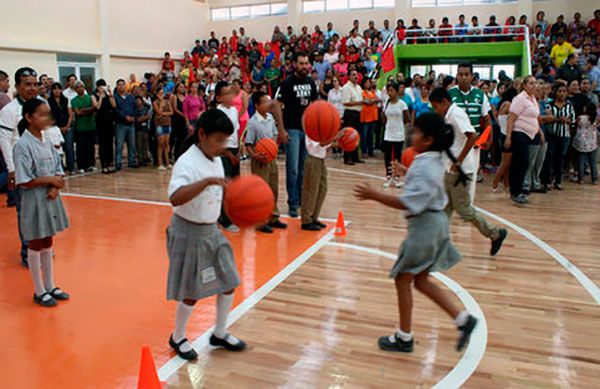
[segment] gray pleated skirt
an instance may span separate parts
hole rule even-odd
[[[240,284],[232,249],[229,242],[215,224],[196,224],[188,221],[174,214],[167,230],[167,248],[169,259],[169,267],[167,285],[167,299],[179,301],[186,299],[197,300],[234,289]]]
[[[401,246],[399,256],[392,268],[390,272],[390,277],[394,278],[401,273],[408,273],[417,274],[427,271],[431,272],[447,270],[460,261],[462,257],[450,240],[449,225],[447,216],[445,212],[427,211],[408,219],[408,234]]]
[[[60,194],[56,199],[52,200],[47,198],[47,188],[43,187],[34,187],[36,188],[20,189],[21,211],[19,217],[19,224],[23,238],[26,241],[51,237],[64,230],[69,227],[69,221]]]

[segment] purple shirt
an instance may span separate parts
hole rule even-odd
[[[197,120],[200,112],[206,110],[205,104],[203,100],[200,96],[187,95],[183,102],[183,113],[186,118],[191,121]]]

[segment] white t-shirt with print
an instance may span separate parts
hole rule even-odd
[[[450,150],[453,155],[458,158],[466,143],[467,139],[466,134],[471,133],[475,133],[475,129],[473,128],[467,115],[459,106],[453,103],[449,108],[445,117],[446,122],[452,126],[454,134],[454,140]],[[477,172],[478,166],[478,159],[473,147],[462,162],[461,167],[464,173],[468,174]],[[445,169],[449,172],[453,162],[444,154],[443,155]]]
[[[179,157],[174,166],[172,176],[168,188],[168,194],[169,198],[181,187],[212,177],[224,178],[224,170],[221,158],[217,156],[211,160],[194,144],[183,154]],[[198,195],[188,202],[180,206],[173,207],[174,213],[190,222],[202,224],[211,224],[216,223],[220,215],[223,195],[223,187],[216,185],[207,187]]]
[[[385,107],[384,112],[386,116],[386,123],[384,135],[384,141],[401,142],[405,140],[404,112],[408,111],[408,107],[404,101],[399,99],[394,103],[388,100]]]

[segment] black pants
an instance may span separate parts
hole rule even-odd
[[[85,170],[91,167],[95,166],[95,131],[77,131],[75,135],[76,139],[76,152],[78,169],[82,169]]]
[[[99,146],[99,156],[102,168],[108,168],[112,166],[114,162],[114,141],[115,131],[114,126],[111,124],[106,126],[98,127],[97,131]]]
[[[390,168],[392,159],[397,161],[401,161],[401,158],[404,142],[400,141],[401,142],[393,141],[387,141],[383,140],[383,147],[384,157],[386,176],[390,176]]]
[[[345,110],[343,118],[344,127],[351,127],[360,132],[360,112],[351,110]],[[356,163],[359,159],[359,147],[357,149],[351,152],[344,152],[344,162],[346,163],[351,161]]]
[[[240,164],[234,165],[231,162],[227,157],[223,156],[221,157],[223,165],[225,177],[232,178],[236,177],[240,175]],[[232,222],[227,215],[224,210],[224,206],[222,204],[221,213],[219,218],[219,222],[222,226],[226,228],[230,226]],[[237,156],[240,148],[228,148],[227,150],[233,154]]]
[[[523,193],[523,183],[529,164],[529,146],[532,142],[532,140],[529,136],[522,132],[513,131],[511,141],[512,157],[509,172],[509,179],[511,196],[517,196]]]
[[[182,152],[183,141],[187,138],[188,132],[186,127],[185,122],[180,119],[173,120],[172,131],[169,141],[171,146],[173,150],[173,156],[174,160],[178,159]]]

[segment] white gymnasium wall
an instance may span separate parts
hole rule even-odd
[[[0,0],[0,7],[1,23],[0,48],[8,45],[36,47],[55,47],[60,46],[70,50],[87,51],[98,48],[99,42],[97,12],[97,0]]]
[[[55,54],[61,52],[97,55],[100,65],[102,53],[107,58],[105,76],[111,84],[119,77],[126,77],[133,71],[141,77],[145,71],[160,71],[160,59],[165,51],[172,51],[174,59],[181,57],[184,50],[191,49],[195,38],[207,35],[209,27],[209,11],[206,2],[190,0],[99,0],[0,0],[0,14],[2,18],[0,38],[0,68],[13,76],[15,68],[26,65],[33,67],[40,73],[47,73],[56,79],[59,73]],[[104,28],[108,31],[107,48],[101,45],[101,33]],[[101,6],[107,10],[107,16],[103,21],[100,15]],[[100,66],[97,78],[104,72]]]
[[[47,74],[56,78],[57,68],[56,55],[52,53],[35,52],[14,50],[6,50],[0,49],[0,69],[4,70],[9,75],[11,88],[14,86],[14,75],[17,69],[25,65],[32,64],[37,72],[40,74]]]

